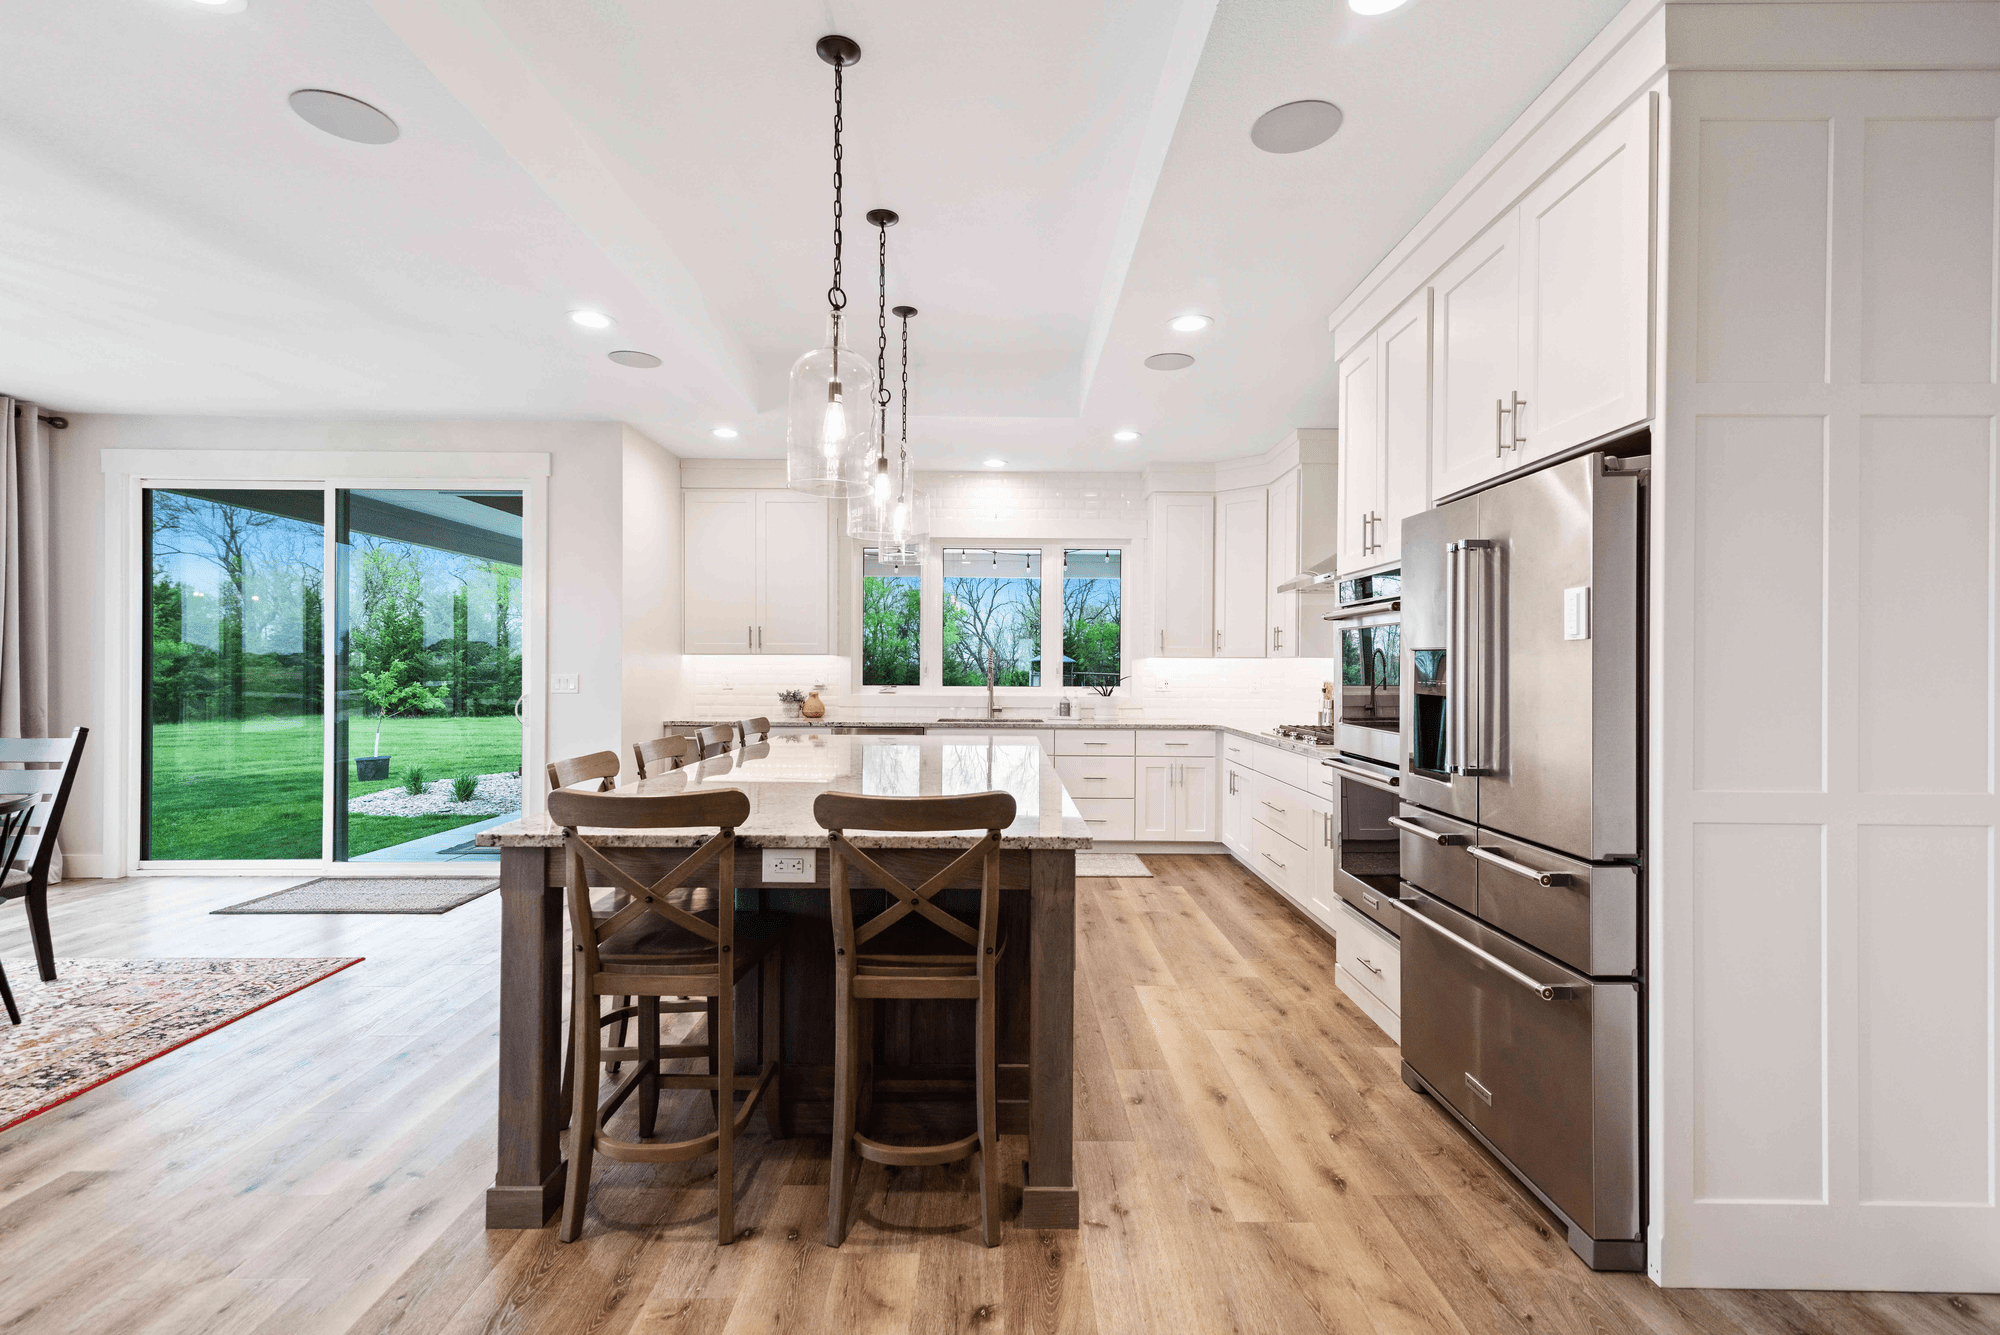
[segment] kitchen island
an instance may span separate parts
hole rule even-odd
[[[867,737],[793,733],[617,789],[637,796],[738,788],[749,796],[752,814],[737,832],[736,887],[739,907],[786,914],[782,1112],[788,1134],[824,1134],[831,1129],[833,1031],[827,837],[811,815],[815,797],[827,790],[882,796],[930,796],[1001,790],[1016,797],[1017,818],[1002,835],[1002,930],[1012,944],[1000,969],[998,1034],[1001,1131],[1028,1136],[1028,1165],[1019,1224],[1030,1228],[1076,1228],[1079,1214],[1071,1145],[1075,852],[1092,846],[1087,827],[1043,747],[1033,737]],[[559,1098],[565,955],[561,831],[540,814],[478,833],[479,845],[501,848],[502,946],[498,1166],[485,1211],[489,1228],[541,1228],[560,1206],[563,1189]],[[970,1008],[884,1001],[876,1029],[876,1116],[893,1128],[921,1129],[965,1111],[946,1088],[968,1072],[973,1040]],[[894,874],[921,881],[949,863],[979,832],[961,834],[848,833]],[[642,878],[663,876],[703,840],[704,831],[602,831]],[[766,876],[764,849],[813,849],[807,877]],[[738,1052],[754,1053],[757,1015],[740,1006]],[[945,894],[955,906],[977,891],[977,871]]]

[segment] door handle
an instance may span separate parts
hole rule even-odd
[[[1495,708],[1489,698],[1498,674],[1493,662],[1496,616],[1489,553],[1494,549],[1493,541],[1473,538],[1453,542],[1448,546],[1447,715],[1448,772],[1473,777],[1494,773],[1493,738]]]
[[[1452,942],[1498,971],[1504,976],[1528,988],[1545,1001],[1570,1000],[1576,997],[1578,990],[1567,985],[1542,983],[1412,908],[1404,906],[1405,921],[1414,920]]]
[[[763,646],[762,625],[757,626],[757,647],[761,653]]]
[[[755,630],[754,626],[746,625],[746,650],[754,650],[755,644],[754,634]]]
[[[1448,832],[1435,831],[1399,816],[1389,816],[1386,821],[1391,825],[1401,830],[1427,838],[1439,846],[1450,847],[1470,844],[1467,836]]]
[[[1505,400],[1496,398],[1495,437],[1495,458],[1503,457],[1506,446],[1506,434],[1504,430],[1504,423],[1507,410]]]
[[[1573,882],[1572,875],[1560,872],[1546,872],[1515,860],[1487,847],[1471,846],[1468,850],[1472,856],[1484,862],[1534,882],[1544,887],[1567,886]]]
[[[1164,628],[1159,629],[1159,651],[1163,656],[1165,652],[1165,635]]]
[[[1222,632],[1219,628],[1214,631],[1215,641],[1215,648],[1218,652],[1222,647]]]
[[[1518,390],[1511,391],[1512,403],[1509,412],[1512,427],[1509,448],[1518,449],[1527,442],[1521,430],[1522,416],[1520,410],[1527,405],[1527,401],[1519,396]]]

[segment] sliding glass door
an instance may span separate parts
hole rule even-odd
[[[522,496],[519,491],[311,488],[148,488],[142,498],[144,572],[140,856],[155,862],[357,861],[399,863],[490,861],[496,855],[471,844],[477,829],[520,814],[523,680]]]

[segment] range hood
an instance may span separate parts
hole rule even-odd
[[[1330,555],[1322,560],[1307,566],[1302,573],[1277,585],[1276,592],[1289,592],[1323,588],[1337,582],[1336,559]]]

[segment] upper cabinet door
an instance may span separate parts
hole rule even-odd
[[[1269,487],[1269,500],[1266,571],[1272,586],[1298,575],[1303,567],[1300,539],[1300,471],[1295,469],[1286,473]],[[1297,657],[1299,652],[1299,594],[1295,592],[1277,592],[1274,586],[1268,593],[1267,604],[1269,611],[1269,651],[1272,657]]]
[[[1433,432],[1432,492],[1440,498],[1489,479],[1519,462],[1509,411],[1519,391],[1519,336],[1520,314],[1517,213],[1508,213],[1440,272],[1435,288],[1436,345]]]
[[[755,492],[690,490],[684,494],[684,652],[698,654],[739,654],[756,652],[757,606],[757,509]]]
[[[1526,398],[1515,433],[1525,439],[1519,462],[1544,456],[1647,420],[1650,415],[1650,246],[1653,191],[1654,97],[1648,94],[1597,133],[1532,192],[1519,207],[1522,320],[1521,394]]]
[[[1266,609],[1271,585],[1267,581],[1267,490],[1259,486],[1218,493],[1216,500],[1215,589],[1215,657],[1264,657],[1269,636]]]
[[[790,491],[757,492],[757,649],[763,653],[829,654],[830,585],[829,503],[824,499]]]
[[[1430,502],[1432,371],[1431,289],[1426,288],[1397,310],[1377,332],[1378,358],[1381,364],[1380,419],[1381,519],[1375,524],[1371,564],[1399,559],[1401,520],[1426,509]]]
[[[1214,497],[1207,494],[1157,494],[1151,499],[1151,562],[1155,572],[1153,601],[1155,633],[1154,651],[1162,657],[1211,657],[1214,652],[1214,588],[1215,582]]]
[[[1340,473],[1336,496],[1339,516],[1337,566],[1344,573],[1374,564],[1377,520],[1382,508],[1380,463],[1381,443],[1378,397],[1380,378],[1375,335],[1368,336],[1339,363]]]

